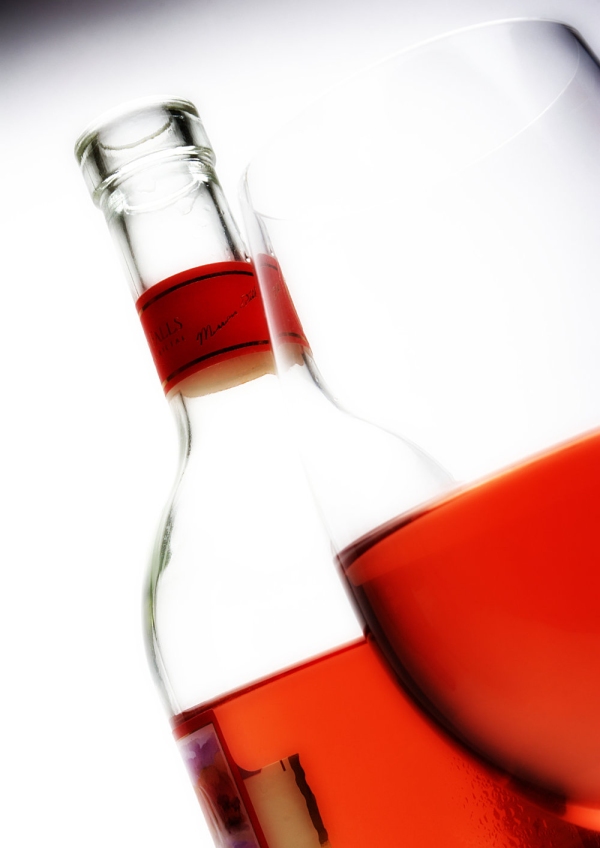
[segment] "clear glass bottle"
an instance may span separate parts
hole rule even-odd
[[[138,102],[106,117],[81,136],[75,151],[95,202],[101,208],[122,255],[141,320],[164,389],[179,426],[181,463],[157,536],[147,587],[146,628],[150,656],[178,743],[217,845],[229,848],[333,848],[459,846],[546,848],[583,848],[578,831],[560,822],[541,828],[539,811],[516,797],[474,761],[459,756],[404,696],[354,615],[339,577],[316,558],[297,563],[303,528],[282,504],[294,488],[296,470],[278,440],[277,384],[268,329],[254,273],[214,172],[214,155],[193,104],[175,99]],[[270,272],[279,307],[277,331],[285,340],[289,357],[301,360],[308,346],[275,262]]]

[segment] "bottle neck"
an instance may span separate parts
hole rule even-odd
[[[218,262],[247,260],[245,248],[211,164],[191,155],[170,159],[157,159],[125,176],[105,191],[100,201],[111,233],[119,249],[136,299],[159,282],[187,270]]]
[[[224,390],[274,371],[269,333],[254,271],[211,164],[196,156],[155,159],[112,184],[102,195],[100,202],[127,269],[137,308],[166,397],[180,394],[178,405],[189,406],[189,399]]]
[[[202,371],[196,381],[190,381],[191,387],[174,391],[168,398],[169,405],[175,418],[183,454],[186,458],[198,443],[206,444],[211,450],[220,443],[227,440],[220,431],[222,427],[240,434],[255,427],[248,419],[258,414],[261,406],[256,400],[264,394],[269,396],[268,403],[272,405],[274,390],[280,390],[275,374],[273,355],[269,353],[240,356],[235,362],[236,367],[234,372],[226,366],[215,367],[212,374],[206,375]],[[206,431],[208,426],[216,432],[208,437]]]
[[[189,113],[181,124],[182,104],[169,104],[167,122],[161,106],[132,114],[123,126],[109,123],[103,130],[84,137],[79,154],[96,202],[103,212],[126,269],[136,306],[165,394],[190,399],[222,391],[274,372],[271,336],[255,272],[214,172],[214,159],[198,119]],[[277,340],[294,352],[308,346],[275,259],[267,255],[260,264],[273,302],[270,316]],[[190,145],[189,133],[195,134]]]

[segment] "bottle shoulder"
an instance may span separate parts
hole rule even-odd
[[[276,378],[267,376],[231,390],[183,401],[189,435],[180,473],[157,537],[149,582],[148,635],[176,701],[172,708],[186,709],[360,637],[362,632],[331,558],[329,546],[293,449],[289,447]]]

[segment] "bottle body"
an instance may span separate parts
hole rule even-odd
[[[382,848],[474,845],[507,848],[516,842],[528,848],[589,848],[580,831],[558,820],[549,820],[439,735],[396,684],[369,635],[364,633],[337,574],[314,553],[292,507],[283,510],[297,486],[298,471],[284,446],[270,338],[255,277],[214,175],[212,153],[191,104],[174,101],[137,108],[85,135],[77,150],[96,198],[120,249],[159,376],[176,418],[181,446],[180,468],[158,532],[148,581],[145,609],[149,653],[178,744],[217,845],[227,848],[361,848],[374,843]],[[280,279],[278,332],[283,335],[288,357],[299,362],[307,357],[308,344]]]

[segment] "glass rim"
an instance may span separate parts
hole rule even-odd
[[[289,220],[289,216],[276,213],[254,203],[253,194],[254,179],[260,181],[260,177],[254,177],[255,173],[269,157],[269,153],[275,151],[280,141],[304,120],[310,120],[310,116],[325,104],[352,86],[352,83],[365,79],[397,61],[410,57],[437,45],[441,46],[469,34],[497,29],[514,25],[537,25],[567,32],[584,47],[591,56],[596,58],[577,28],[568,22],[552,17],[526,16],[516,16],[498,18],[457,27],[422,39],[393,51],[355,70],[341,80],[337,81],[318,94],[274,131],[268,137],[255,152],[244,168],[240,177],[239,192],[241,200],[254,214],[265,220],[280,221]]]

